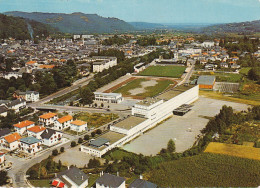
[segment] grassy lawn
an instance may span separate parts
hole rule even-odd
[[[239,72],[242,74],[243,74],[247,75],[248,71],[252,68],[250,67],[244,67],[242,68],[241,68]]]
[[[184,72],[186,68],[185,66],[150,66],[143,71],[138,74],[138,75],[145,76],[150,76],[167,77],[180,78]]]
[[[200,95],[210,98],[221,100],[234,102],[247,104],[250,105],[260,105],[260,101],[254,101],[254,99],[250,100],[241,98],[237,98],[228,96],[225,96],[220,93],[215,92],[211,91],[200,90],[200,92],[199,90]]]
[[[136,154],[131,152],[126,151],[122,149],[118,149],[114,150],[108,153],[104,156],[104,159],[113,160],[118,159],[116,160],[121,160],[125,157],[130,156],[136,156]]]
[[[95,174],[91,174],[93,175],[87,175],[89,176],[88,183],[88,187],[93,187],[96,181],[99,177],[99,175]]]
[[[162,163],[159,167],[152,170],[145,174],[145,178],[161,187],[242,187],[256,187],[260,185],[260,170],[260,161],[225,155],[206,153],[202,153],[202,154],[190,157],[182,158],[181,159]]]
[[[143,82],[147,80],[143,78],[144,79],[136,79],[117,89],[112,92],[117,93],[121,93],[123,95],[130,95],[129,90],[137,88],[140,88],[141,86],[141,82]]]
[[[81,112],[83,113],[79,113],[75,115],[74,114],[74,118],[84,121],[86,121],[88,123],[88,127],[92,127],[96,128],[101,126],[112,121],[113,120],[117,119],[119,116],[116,114],[111,114],[113,113],[108,114],[100,113],[95,113]]]
[[[216,73],[214,74],[216,77],[216,81],[219,82],[239,82],[241,81],[243,76],[240,74],[225,73],[221,74],[223,73]]]
[[[243,77],[243,75],[241,74],[231,73],[227,73],[211,72],[197,72],[192,76],[191,80],[197,78],[202,75],[209,75],[216,76],[216,81],[219,82],[241,82]]]
[[[242,145],[228,144],[216,142],[211,142],[207,147],[205,151],[204,152],[212,153],[229,155],[237,157],[247,158],[249,159],[260,160],[260,148],[256,148],[248,146]]]
[[[170,80],[157,80],[157,84],[154,86],[144,87],[144,92],[142,93],[136,94],[136,96],[139,96],[144,98],[148,97],[152,97],[162,92],[171,84],[175,84],[176,83]],[[136,79],[119,88],[112,92],[118,93],[122,93],[123,96],[131,96],[131,94],[129,91],[136,88],[142,88],[141,83],[149,80],[142,78],[140,79]]]
[[[35,187],[50,187],[50,183],[49,185],[50,181],[51,180],[45,179],[43,180],[29,180],[31,184]]]

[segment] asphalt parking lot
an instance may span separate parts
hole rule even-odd
[[[201,130],[207,125],[208,119],[204,116],[211,117],[216,115],[220,110],[223,105],[231,106],[238,111],[245,110],[249,107],[244,104],[218,100],[201,97],[193,104],[192,110],[183,116],[174,116],[160,125],[140,136],[128,144],[123,147],[123,149],[133,152],[137,153],[141,153],[145,155],[156,155],[162,148],[166,148],[169,140],[172,139],[175,141],[176,147],[176,152],[182,152],[186,150],[192,146],[196,139],[197,135],[199,135]]]

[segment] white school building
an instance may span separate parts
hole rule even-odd
[[[119,103],[123,101],[123,98],[121,93],[108,93],[94,92],[95,98],[96,101],[100,101],[110,103]]]
[[[81,151],[82,151],[97,157],[100,157],[113,148],[122,146],[126,143],[130,141],[140,135],[140,134],[153,127],[158,123],[164,120],[172,115],[174,110],[184,104],[190,104],[198,99],[199,95],[199,86],[186,86],[182,85],[170,90],[160,94],[154,98],[149,98],[138,103],[132,108],[132,116],[120,120],[111,124],[110,127],[110,131],[102,135],[96,139],[89,142],[81,145]]]

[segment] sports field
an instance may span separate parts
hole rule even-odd
[[[260,148],[256,148],[248,146],[241,145],[229,144],[215,142],[211,142],[207,147],[205,151],[204,152],[212,153],[229,155],[239,157],[251,159],[260,160]]]
[[[180,78],[184,72],[186,68],[185,66],[150,66],[143,71],[138,74],[138,75],[145,76],[152,76],[163,77],[167,77]]]
[[[163,79],[157,80],[151,79],[139,78],[131,81],[113,91],[115,93],[122,93],[122,95],[126,97],[136,96],[141,99],[141,98],[152,97],[162,92],[166,89],[171,86],[174,86],[176,83],[174,81]]]

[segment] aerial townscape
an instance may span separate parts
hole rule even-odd
[[[0,5],[0,187],[35,187],[82,188],[86,187],[107,188],[207,187],[260,187],[260,0],[227,0],[223,1],[207,0],[172,0],[152,1],[94,0],[47,0],[43,1],[25,0],[1,0]]]

